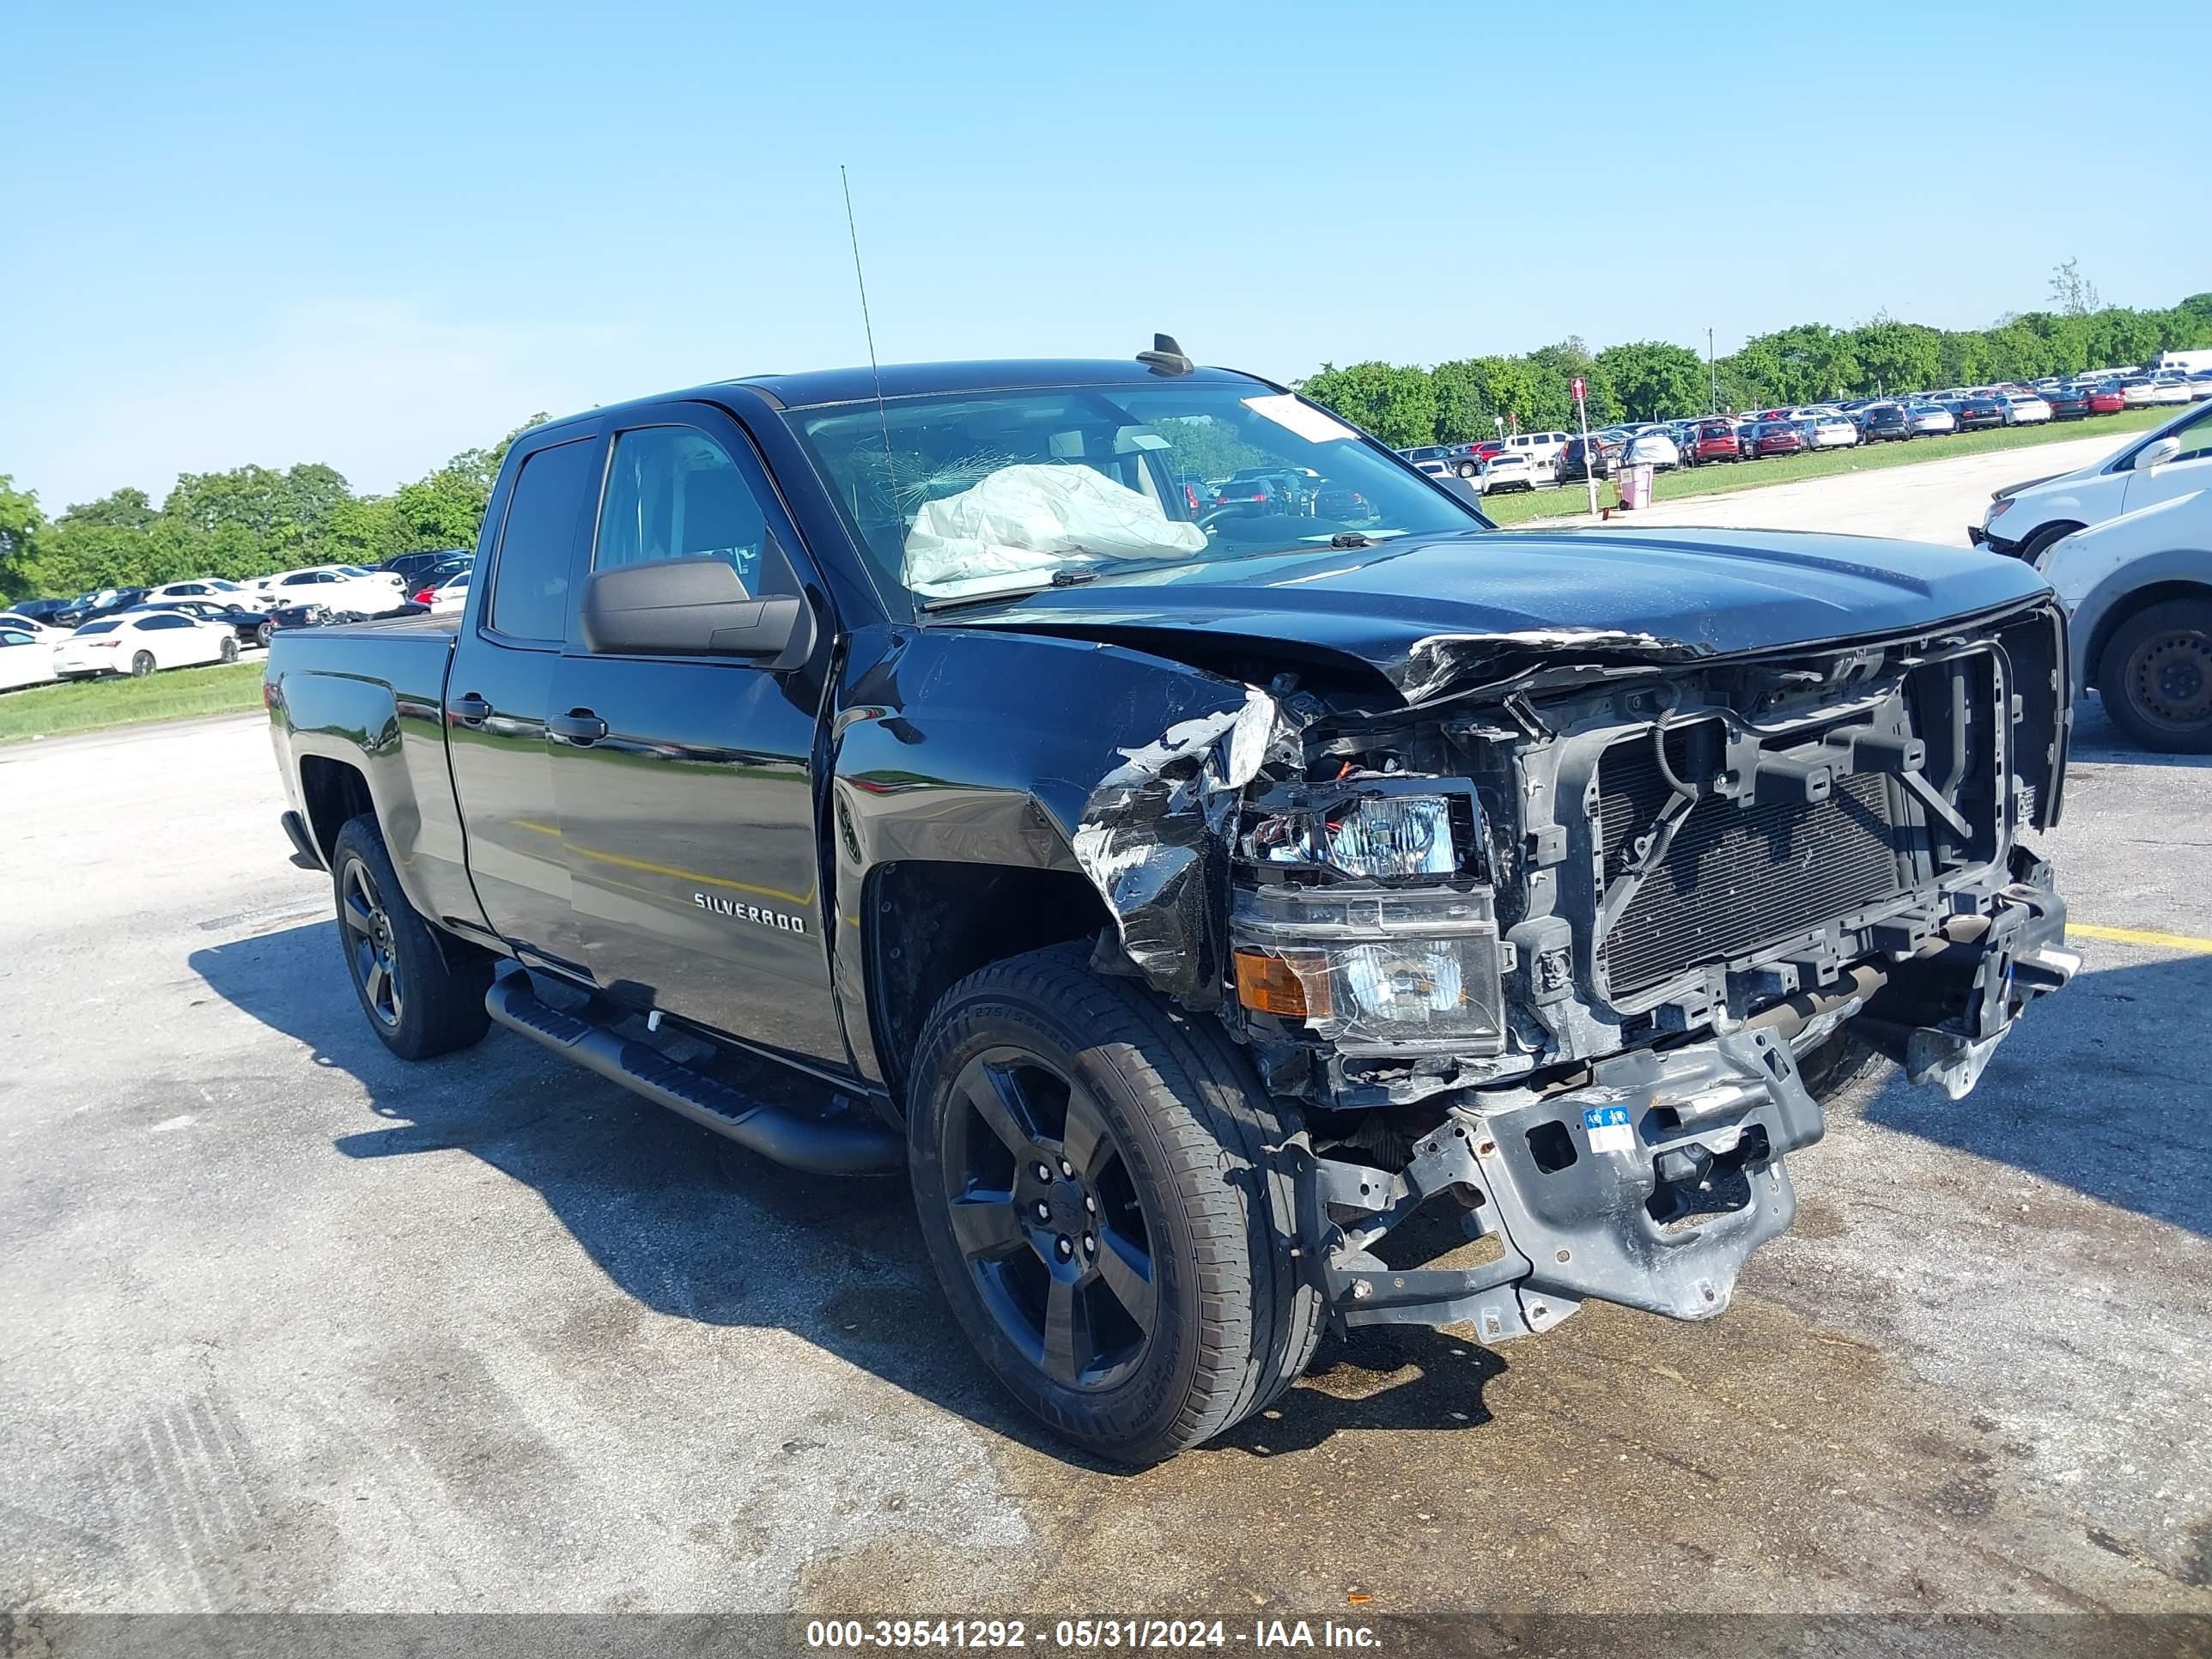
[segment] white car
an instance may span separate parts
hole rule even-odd
[[[2212,487],[2212,403],[2187,407],[2149,433],[2136,436],[2100,463],[2069,472],[2009,487],[1996,493],[1980,526],[1968,529],[1971,541],[2033,562],[2060,538],[2177,496]]]
[[[2148,407],[2153,403],[2154,388],[2152,379],[2147,376],[2131,376],[2122,380],[2119,383],[2125,408]]]
[[[2006,405],[2008,411],[2006,422],[2007,425],[2022,425],[2050,422],[2053,416],[2053,412],[2048,402],[2041,397],[2030,393],[2008,392],[1996,394]]]
[[[263,579],[260,585],[265,603],[272,606],[315,605],[336,611],[353,611],[372,615],[393,609],[406,602],[404,580],[396,573],[370,571],[357,566],[331,565],[300,569]]]
[[[460,611],[466,605],[471,571],[464,570],[441,582],[432,592],[429,601],[429,608],[433,613],[452,613]]]
[[[1824,412],[1812,416],[1808,420],[1809,447],[1814,450],[1849,447],[1860,444],[1861,435],[1856,424],[1842,414]]]
[[[65,637],[70,630],[53,627],[17,612],[0,611],[0,628],[27,633],[35,641],[51,645]]]
[[[238,659],[239,642],[232,628],[204,622],[183,611],[125,612],[83,624],[52,651],[53,672],[64,678],[122,673],[142,678],[158,670]]]
[[[2165,371],[2152,378],[2148,400],[2154,406],[2185,404],[2192,400],[2188,374],[2181,371]]]
[[[1657,471],[1680,467],[1680,456],[1678,446],[1664,428],[1655,425],[1633,433],[1624,446],[1620,463],[1624,465],[1649,465]]]
[[[1413,466],[1425,476],[1438,478],[1445,478],[1452,476],[1450,469],[1441,459],[1429,459],[1410,462]]]
[[[2068,611],[2075,688],[2095,688],[2113,723],[2145,746],[2165,752],[2212,753],[2212,489],[2198,488],[2164,497],[2057,540],[2036,561]]]
[[[194,599],[222,600],[233,599],[246,593],[246,589],[240,584],[218,578],[204,577],[171,583],[150,589],[144,596],[144,601]]]
[[[1480,493],[1484,494],[1510,490],[1534,490],[1536,482],[1535,470],[1527,453],[1507,450],[1485,459],[1479,470],[1477,487]]]
[[[1938,402],[1914,402],[1906,406],[1911,433],[1915,436],[1954,434],[1958,428],[1955,416]]]
[[[56,677],[53,665],[54,649],[51,643],[4,618],[0,618],[0,691],[52,682]]]

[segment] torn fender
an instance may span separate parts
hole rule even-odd
[[[1248,686],[1243,704],[1178,722],[1150,742],[1123,750],[1123,762],[1100,781],[1086,804],[1072,842],[1077,860],[1105,898],[1128,959],[1156,988],[1200,1007],[1216,1001],[1225,971],[1230,853],[1242,791],[1272,756],[1296,760],[1296,736],[1273,697]]]

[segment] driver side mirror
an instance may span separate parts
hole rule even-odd
[[[811,654],[814,641],[813,613],[803,595],[753,598],[732,566],[722,558],[690,556],[620,565],[595,572],[586,580],[580,619],[586,646],[593,653],[744,658],[777,672],[798,666]],[[771,537],[763,549],[763,569],[788,574],[789,565]]]
[[[2130,463],[2130,470],[2146,471],[2172,460],[2180,453],[2182,444],[2179,437],[2166,435],[2154,440],[2138,451]]]

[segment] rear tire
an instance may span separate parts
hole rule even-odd
[[[2212,754],[2212,602],[2183,599],[2150,605],[2120,625],[2106,645],[2099,667],[2098,685],[2106,713],[2130,738],[2155,752]]]
[[[143,650],[135,653],[131,659],[129,672],[133,678],[144,678],[152,674],[157,667],[156,660],[152,653]]]
[[[484,1001],[493,975],[488,958],[459,956],[465,947],[454,944],[456,962],[449,963],[429,927],[404,896],[374,817],[362,814],[343,826],[331,850],[331,866],[339,939],[351,980],[371,1027],[390,1051],[405,1060],[421,1060],[472,1045],[482,1038],[490,1024]]]
[[[219,653],[221,663],[234,664],[239,659],[239,642],[234,635],[222,642]]]
[[[994,1375],[1028,1412],[1069,1442],[1127,1465],[1155,1463],[1219,1434],[1280,1395],[1308,1364],[1322,1328],[1322,1304],[1291,1256],[1296,1200],[1281,1148],[1300,1124],[1294,1109],[1266,1095],[1250,1066],[1211,1018],[1188,1016],[1136,982],[1091,972],[1086,946],[1067,945],[996,963],[955,985],[933,1011],[918,1046],[908,1105],[910,1170],[920,1221],[933,1267],[958,1322]]]

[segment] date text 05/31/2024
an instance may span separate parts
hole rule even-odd
[[[1053,1621],[998,1619],[947,1619],[810,1620],[805,1628],[805,1646],[813,1650],[970,1649],[1076,1650],[1215,1649],[1240,1646],[1258,1650],[1322,1649],[1376,1650],[1382,1646],[1378,1634],[1370,1626],[1338,1623],[1333,1620],[1255,1620],[1244,1626],[1220,1620],[1109,1619],[1063,1619]]]

